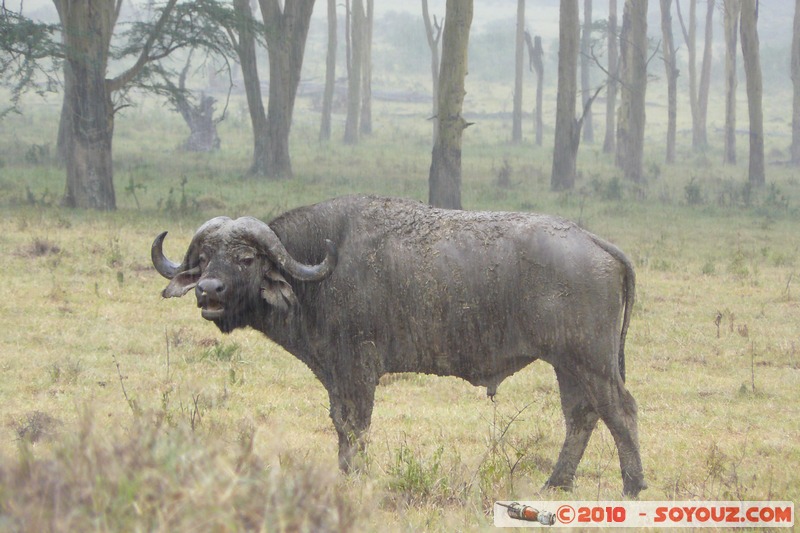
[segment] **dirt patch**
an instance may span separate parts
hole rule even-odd
[[[17,255],[24,257],[43,257],[53,255],[57,255],[62,252],[61,248],[56,244],[48,240],[44,239],[36,238],[33,242],[23,247],[18,251]]]

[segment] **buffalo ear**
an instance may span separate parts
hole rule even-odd
[[[195,287],[200,277],[199,269],[196,268],[178,273],[170,282],[166,288],[162,292],[162,297],[166,298],[182,296]]]
[[[280,273],[275,270],[270,269],[265,274],[261,290],[261,296],[270,304],[283,312],[287,311],[291,305],[297,304],[297,300],[291,286]]]

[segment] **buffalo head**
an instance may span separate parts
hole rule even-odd
[[[334,244],[329,240],[325,240],[326,256],[318,265],[306,265],[294,259],[271,228],[260,220],[250,217],[244,217],[233,220],[227,217],[217,217],[203,224],[196,232],[182,262],[178,264],[167,259],[163,254],[162,245],[167,231],[156,237],[151,249],[151,257],[156,270],[170,282],[161,294],[165,298],[182,296],[194,288],[198,306],[204,318],[213,321],[224,333],[249,324],[249,319],[258,314],[265,305],[286,312],[297,300],[291,285],[286,278],[302,281],[319,281],[329,276],[336,266],[337,254]]]

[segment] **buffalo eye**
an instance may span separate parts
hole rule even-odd
[[[207,256],[204,254],[200,254],[199,259],[199,263],[201,270],[205,270],[206,265],[207,267],[208,261]]]
[[[243,266],[248,267],[252,265],[255,259],[255,256],[251,255],[244,255],[239,257],[239,261]]]

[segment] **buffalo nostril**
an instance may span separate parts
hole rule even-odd
[[[224,284],[220,280],[216,279],[206,279],[199,282],[197,288],[202,292],[208,294],[220,294],[224,292],[225,288]]]

